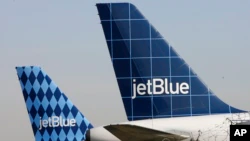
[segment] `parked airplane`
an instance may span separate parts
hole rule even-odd
[[[135,6],[129,3],[98,3],[97,7],[99,14],[113,65],[128,121],[121,123],[113,123],[109,125],[97,127],[93,127],[83,114],[79,111],[45,72],[39,66],[30,66],[16,67],[17,72],[29,116],[36,141],[143,141],[214,141],[229,140],[229,125],[244,120],[249,121],[249,115],[246,111],[234,108],[220,100],[201,80],[197,75],[167,42],[139,11]]]
[[[160,136],[164,138],[160,133],[153,134],[150,132],[141,134],[142,131],[152,129],[156,132],[173,133],[179,135],[184,135],[188,138],[192,138],[196,140],[228,140],[230,122],[233,120],[242,120],[242,115],[249,123],[249,115],[246,111],[235,108],[227,104],[218,98],[204,83],[185,61],[151,24],[139,10],[132,3],[101,3],[97,5],[98,11],[113,66],[128,120],[126,126],[121,124],[104,127],[121,140],[127,140],[131,139],[130,135],[136,140],[142,140],[153,139]],[[95,130],[91,128],[90,134]],[[235,115],[241,115],[235,119]],[[121,135],[128,135],[125,137]]]

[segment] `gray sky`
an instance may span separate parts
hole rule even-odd
[[[0,83],[1,93],[0,104],[1,117],[0,115],[1,126],[0,130],[1,140],[23,140],[30,141],[34,140],[31,127],[15,69],[15,65],[38,65],[42,67],[90,121],[96,126],[117,122],[126,121],[126,116],[123,107],[111,62],[108,53],[107,47],[95,4],[97,2],[119,2],[119,0],[77,0],[73,1],[65,0],[0,0],[0,64],[1,68],[0,79]],[[215,0],[205,1],[191,0],[187,1],[157,0],[158,2],[141,0],[129,0],[140,9],[140,10],[188,63],[202,79],[218,96],[231,105],[246,110],[250,110],[250,58],[249,54],[250,50],[250,1],[246,0],[237,1],[235,0]]]

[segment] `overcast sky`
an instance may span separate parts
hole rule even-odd
[[[15,66],[30,65],[38,65],[42,67],[90,121],[96,126],[112,123],[126,121],[126,116],[123,107],[111,62],[109,56],[107,47],[95,4],[98,2],[119,2],[119,0],[44,0],[0,0],[0,83],[1,93],[0,104],[1,117],[0,115],[1,126],[0,130],[1,140],[17,140],[34,141],[32,129],[28,117],[23,97],[16,73]],[[219,0],[202,1],[194,0],[184,1],[162,0],[129,0],[140,9],[140,10],[188,63],[202,79],[218,96],[231,105],[246,110],[250,110],[250,38],[250,1],[246,0],[237,1],[235,0]]]

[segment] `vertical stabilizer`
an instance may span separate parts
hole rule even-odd
[[[220,100],[201,80],[198,76],[185,61],[149,22],[137,8],[133,4],[127,3],[98,3],[97,6],[98,11],[111,59],[113,65],[121,95],[128,119],[133,120],[165,117],[190,116],[228,113],[245,112],[229,105]]]
[[[81,141],[86,139],[86,134],[87,130],[93,127],[87,119],[65,95],[46,73],[40,67],[34,66],[25,66],[23,67],[16,67],[17,73],[20,83],[26,105],[34,135],[36,141]]]

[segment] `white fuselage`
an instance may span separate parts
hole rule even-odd
[[[195,140],[204,141],[228,141],[229,139],[229,128],[232,120],[235,121],[249,120],[249,113],[242,113],[240,114],[223,114],[203,116],[182,117],[168,118],[164,118],[144,120],[126,122],[122,123],[117,123],[120,124],[124,124],[135,125],[156,130],[165,132],[172,133],[185,136],[189,136]],[[91,129],[91,141],[121,141],[113,135],[108,131],[102,127],[99,127]],[[113,125],[117,125],[118,124],[113,124]]]

